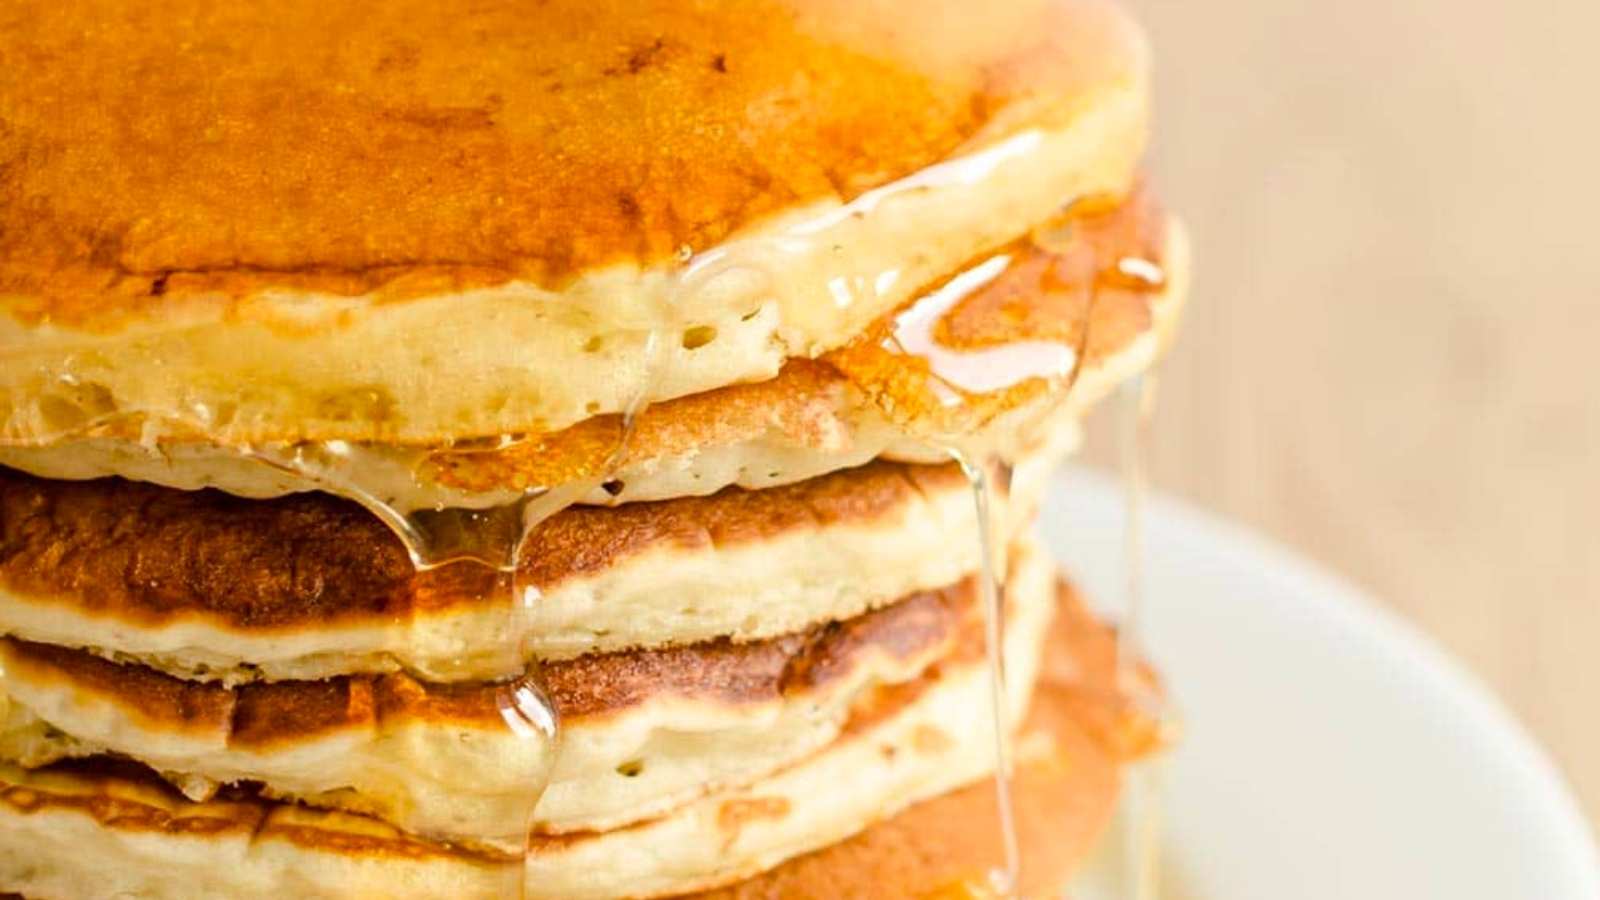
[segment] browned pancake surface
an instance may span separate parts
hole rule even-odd
[[[969,580],[948,588],[916,593],[880,610],[782,637],[742,644],[721,640],[673,648],[623,651],[546,664],[543,676],[547,692],[563,721],[617,713],[666,695],[729,704],[760,703],[811,690],[848,675],[869,654],[885,654],[896,660],[911,660],[954,648],[963,658],[981,650],[981,636],[975,631],[974,584]],[[155,731],[219,733],[233,746],[261,748],[310,740],[330,731],[406,719],[501,728],[499,684],[429,684],[403,673],[309,681],[260,682],[231,687],[219,683],[186,681],[140,665],[108,661],[84,651],[3,638],[7,658],[18,676],[111,698],[124,710]]]
[[[1054,896],[1110,817],[1119,782],[1118,767],[1153,748],[1126,738],[1150,727],[1130,698],[1117,691],[1115,634],[1090,616],[1070,588],[1063,587],[1061,610],[1047,648],[1047,660],[1031,712],[1018,736],[1019,755],[1014,800],[1024,859],[1022,896]],[[34,776],[30,785],[0,783],[0,802],[21,813],[70,807],[82,810],[110,830],[126,834],[143,832],[205,834],[249,831],[263,839],[280,838],[307,850],[368,858],[454,857],[474,865],[507,861],[419,840],[372,819],[336,813],[299,814],[298,807],[262,801],[246,788],[227,789],[216,801],[194,805],[139,767],[104,759],[59,764]],[[696,896],[727,898],[864,897],[983,897],[986,872],[1001,859],[992,786],[985,781],[914,806],[846,841],[796,859],[739,884]],[[50,790],[51,774],[72,775],[70,790]],[[554,847],[580,837],[538,837]],[[1105,722],[1122,723],[1112,731],[1100,726]]]
[[[283,285],[355,294],[383,287],[395,295],[523,277],[549,283],[609,261],[670,259],[683,248],[704,249],[758,217],[821,197],[849,197],[942,159],[1007,109],[1037,100],[1036,122],[1069,115],[1085,89],[1127,64],[1129,34],[1099,4],[1020,2],[979,10],[959,0],[942,0],[910,17],[895,3],[806,0],[728,4],[587,2],[438,4],[414,0],[376,5],[340,0],[242,4],[173,0],[142,4],[21,0],[0,9],[0,67],[29,77],[0,80],[0,292],[35,296],[26,314],[109,327],[121,312],[158,307],[202,291],[235,295]]]
[[[198,615],[235,629],[265,632],[346,621],[399,619],[457,604],[505,604],[506,577],[474,563],[462,563],[416,572],[397,537],[357,504],[316,493],[269,500],[245,500],[213,491],[186,492],[111,479],[86,482],[53,481],[0,468],[0,588],[132,622],[154,625]],[[570,507],[542,523],[524,545],[523,583],[543,588],[614,565],[656,547],[699,548],[754,543],[818,523],[866,522],[891,513],[925,489],[957,483],[962,477],[955,468],[876,463],[758,492],[731,487],[712,496],[630,504],[613,509]]]

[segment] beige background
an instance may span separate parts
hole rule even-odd
[[[1254,526],[1353,578],[1429,632],[1486,679],[1550,750],[1580,793],[1593,822],[1600,819],[1600,324],[1600,240],[1591,236],[1600,202],[1600,4],[1390,0],[1129,0],[1151,31],[1158,69],[1157,179],[1195,234],[1196,286],[1181,344],[1163,370],[1153,464],[1156,485]]]

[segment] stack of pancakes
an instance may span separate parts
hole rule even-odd
[[[1112,810],[1120,767],[1161,742],[1136,697],[1148,684],[1029,538],[1040,494],[1090,406],[1160,355],[1182,302],[1184,243],[1139,173],[1148,117],[1144,45],[1123,16],[1095,0],[961,2],[543,3],[152,3],[21,0],[0,11],[0,246],[0,889],[34,897],[762,897],[1050,895],[1059,889]]]

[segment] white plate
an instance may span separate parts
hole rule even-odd
[[[1589,829],[1552,763],[1484,688],[1426,638],[1341,580],[1263,539],[1169,498],[1155,496],[1147,506],[1147,643],[1181,709],[1186,731],[1165,772],[1164,898],[1211,900],[1387,900],[1391,898],[1593,900],[1600,897],[1600,862]],[[1106,607],[1120,602],[1122,577],[1122,494],[1115,478],[1075,468],[1056,483],[1043,523],[1047,541],[1080,585]],[[1084,896],[1117,896],[1104,886]]]

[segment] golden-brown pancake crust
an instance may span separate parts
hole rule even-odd
[[[503,865],[507,858],[490,850],[458,845],[447,845],[416,838],[378,820],[334,815],[347,822],[354,820],[361,827],[335,830],[296,825],[295,806],[264,803],[253,786],[227,787],[217,799],[203,803],[190,803],[146,768],[131,761],[110,757],[63,761],[49,767],[49,774],[67,775],[81,787],[76,793],[43,792],[25,786],[0,783],[0,802],[22,813],[61,806],[79,808],[105,825],[130,833],[206,835],[246,832],[260,836],[274,832],[304,845],[354,855],[412,859],[430,857],[443,857],[474,865]],[[102,792],[80,790],[83,785],[102,784]]]
[[[199,291],[238,295],[272,286],[355,294],[383,288],[396,296],[517,278],[549,283],[616,260],[658,261],[715,244],[748,221],[822,196],[852,196],[942,159],[1015,106],[1032,102],[1035,122],[1069,115],[1087,86],[1126,63],[1127,51],[1098,3],[1021,1],[979,11],[963,0],[942,0],[910,17],[895,3],[804,0],[731,4],[590,2],[439,4],[414,0],[379,5],[301,0],[260,5],[174,0],[135,5],[19,0],[0,10],[0,68],[28,76],[0,81],[0,292],[32,297],[22,313],[70,324],[110,327],[122,312],[155,308]]]
[[[1147,750],[1101,729],[1091,722],[1121,721],[1134,731],[1141,729],[1139,710],[1129,697],[1117,692],[1115,634],[1090,616],[1069,588],[1062,586],[1062,602],[1031,713],[1019,732],[1014,798],[1023,855],[1021,896],[1054,896],[1110,817],[1119,781],[1118,768]],[[28,777],[26,784],[0,784],[0,802],[19,814],[66,808],[80,809],[111,832],[214,834],[248,831],[264,838],[280,838],[307,851],[370,859],[457,858],[466,865],[506,864],[509,860],[414,839],[380,822],[341,814],[296,815],[296,807],[262,800],[248,787],[230,788],[206,804],[189,803],[145,769],[101,758],[56,765]],[[987,896],[985,873],[1001,859],[991,785],[985,781],[917,805],[841,843],[787,862],[745,882],[695,896],[744,900],[808,897],[910,898]],[[536,837],[533,852],[546,842],[552,847],[583,837]],[[69,789],[52,789],[51,775],[72,775]]]
[[[614,652],[547,664],[543,669],[545,689],[563,721],[613,714],[666,695],[732,704],[761,703],[812,690],[849,674],[862,658],[875,653],[906,661],[956,651],[951,659],[981,652],[981,634],[976,632],[975,585],[970,579],[947,588],[916,593],[884,608],[841,622],[826,623],[796,634],[738,645],[726,639],[680,647]],[[304,741],[331,730],[405,719],[457,723],[483,728],[503,728],[500,686],[494,683],[428,684],[404,673],[307,681],[260,682],[231,687],[213,682],[186,681],[137,664],[112,662],[84,651],[0,637],[8,664],[35,681],[58,682],[63,690],[86,690],[111,698],[155,730],[224,733],[230,746],[261,748]]]
[[[201,615],[234,629],[267,632],[354,620],[393,620],[457,605],[506,604],[507,577],[472,562],[418,572],[389,528],[354,503],[318,493],[245,501],[216,491],[188,492],[113,479],[79,482],[40,479],[0,467],[0,586],[20,594],[64,603],[129,622],[159,624]],[[543,588],[615,565],[650,549],[723,547],[760,542],[795,529],[839,522],[867,522],[898,509],[909,496],[958,483],[962,477],[956,468],[876,462],[802,482],[758,491],[728,488],[714,495],[625,505],[614,509],[570,507],[535,527],[524,545],[521,584]]]

